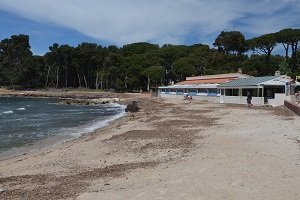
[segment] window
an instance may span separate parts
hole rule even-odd
[[[262,89],[260,88],[250,88],[248,89],[242,89],[242,96],[247,96],[248,91],[250,91],[252,95],[252,97],[262,97]]]
[[[197,89],[187,89],[187,92],[190,93],[197,93]]]
[[[208,89],[208,93],[211,94],[217,94],[217,89]]]
[[[262,88],[259,88],[259,95],[257,96],[262,97]]]
[[[228,96],[233,96],[232,93],[232,89],[225,89],[225,95]]]
[[[239,96],[239,89],[233,89],[232,92],[232,96]]]
[[[208,95],[211,96],[217,96],[217,89],[208,89]]]
[[[206,94],[207,93],[207,89],[200,88],[199,90],[198,88],[198,93],[205,93]]]
[[[177,93],[184,93],[184,89],[177,89]]]

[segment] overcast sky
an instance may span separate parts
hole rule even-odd
[[[188,44],[203,43],[211,46],[215,39],[221,31],[239,30],[248,38],[277,31],[284,28],[300,28],[300,0],[0,0],[0,40],[4,39],[16,34],[26,34],[30,36],[30,41],[33,53],[42,55],[47,51],[49,46],[56,42],[60,44],[68,44],[74,46],[82,42],[95,42],[104,46],[111,44],[119,46],[135,42],[149,42],[159,44],[169,43],[174,44]]]

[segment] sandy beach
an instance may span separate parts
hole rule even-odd
[[[150,98],[149,94],[122,95],[126,103],[136,99],[141,110],[136,113],[129,113],[109,126],[71,141],[53,147],[43,148],[38,151],[0,161],[0,199],[152,199],[279,199],[300,199],[300,118],[292,112],[283,107],[255,107],[251,109],[241,105],[233,105],[215,104],[199,100],[185,101],[172,99]]]

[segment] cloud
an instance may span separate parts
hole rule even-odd
[[[282,28],[299,26],[300,15],[298,11],[300,7],[300,2],[296,0],[255,0],[251,1],[245,0],[142,0],[61,0],[8,0],[0,0],[0,9],[17,14],[25,18],[38,22],[54,24],[75,30],[87,36],[100,40],[104,40],[119,45],[135,42],[145,41],[162,44],[165,43],[186,43],[190,35],[193,35],[198,42],[211,40],[211,35],[215,35],[219,33],[223,30],[239,30],[244,33],[255,35],[276,31]]]

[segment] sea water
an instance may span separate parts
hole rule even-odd
[[[35,98],[20,98],[0,97],[0,153],[8,150],[33,144],[38,141],[57,136],[67,136],[63,138],[70,138],[79,137],[81,134],[91,132],[106,125],[110,122],[124,115],[124,106],[116,104],[103,104],[94,106],[80,105],[67,105],[59,104],[60,100],[55,99]]]

